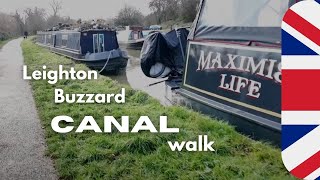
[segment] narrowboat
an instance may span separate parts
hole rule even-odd
[[[143,27],[139,26],[126,26],[126,29],[122,31],[118,31],[117,34],[118,40],[120,44],[121,45],[125,45],[127,48],[132,49],[141,49],[145,40],[143,33]]]
[[[166,98],[175,103],[185,105],[195,110],[226,121],[235,126],[237,130],[253,138],[267,140],[280,146],[281,134],[281,23],[284,15],[290,6],[297,2],[296,0],[270,0],[266,1],[236,0],[201,0],[198,13],[187,38],[181,41],[187,41],[186,49],[182,46],[184,57],[184,68],[182,76],[172,78],[170,73],[166,73],[170,76],[166,82]],[[154,65],[159,62],[151,62],[150,68]],[[167,66],[169,68],[174,72],[173,67]]]
[[[107,72],[113,72],[117,73],[126,68],[128,60],[128,56],[127,52],[120,49],[117,39],[115,31],[108,30],[104,29],[89,29],[85,30],[69,30],[47,31],[42,31],[37,33],[37,44],[47,48],[53,52],[61,55],[66,56],[74,60],[85,64],[89,67],[96,70]]]
[[[157,31],[162,30],[162,26],[158,25],[152,25],[148,28],[151,30]]]

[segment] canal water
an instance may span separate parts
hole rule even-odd
[[[143,91],[147,93],[151,96],[159,100],[162,104],[167,106],[171,105],[170,101],[168,101],[165,97],[165,83],[160,81],[164,81],[166,79],[155,79],[146,77],[143,73],[140,66],[140,50],[126,49],[128,48],[122,47],[120,48],[125,49],[128,51],[128,52],[130,59],[129,59],[127,67],[125,71],[118,75],[107,75],[112,79],[117,81],[122,84],[125,84],[130,86],[134,89]],[[153,85],[154,83],[158,83],[158,84]]]

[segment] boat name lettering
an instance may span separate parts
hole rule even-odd
[[[198,64],[197,72],[201,71],[216,70],[232,70],[234,71],[255,74],[259,76],[264,77],[271,80],[275,80],[276,82],[281,83],[281,62],[277,60],[269,59],[260,59],[259,61],[255,61],[254,57],[237,55],[233,54],[223,54],[219,52],[214,52],[210,51],[207,55],[204,50],[201,50],[199,59]]]
[[[200,50],[200,56],[198,62],[198,67],[195,72],[226,71],[233,71],[245,73],[249,73],[268,80],[273,80],[277,83],[281,83],[281,62],[276,60],[270,59],[256,59],[250,56],[244,56],[232,54],[223,54],[219,52],[215,52],[211,51],[206,54],[204,50]],[[233,92],[241,94],[242,92],[246,92],[246,95],[253,98],[259,98],[261,94],[260,90],[262,87],[262,83],[252,79],[248,79],[248,78],[226,73],[222,73],[220,76],[221,80],[218,88],[224,90]]]

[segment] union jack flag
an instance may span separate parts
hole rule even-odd
[[[282,157],[284,164],[291,174],[302,179],[320,179],[320,81],[320,0],[306,0],[296,4],[289,9],[284,17],[282,25]]]

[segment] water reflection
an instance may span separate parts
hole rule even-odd
[[[162,81],[166,79],[154,79],[146,77],[143,73],[140,66],[140,50],[137,50],[127,49],[128,53],[130,57],[126,70],[126,71],[118,75],[108,75],[108,76],[122,84],[126,84],[137,90],[141,90],[147,93],[153,97],[157,99],[164,105],[171,105],[171,104],[165,97],[165,84],[164,82],[156,84],[157,85],[150,85]],[[126,48],[121,47],[124,49]]]

